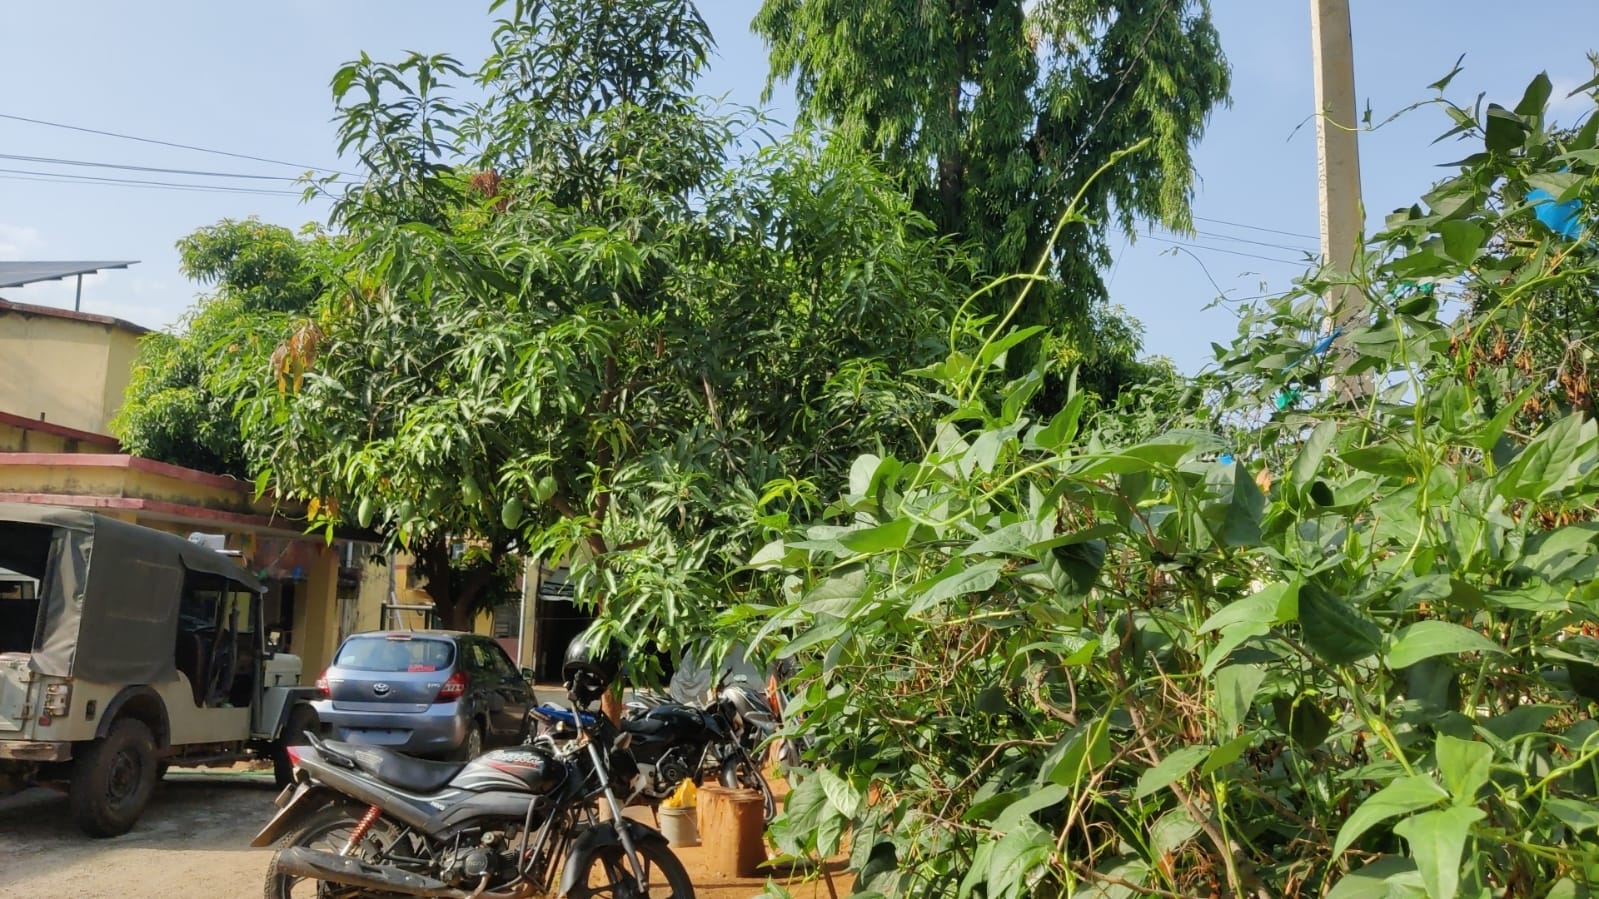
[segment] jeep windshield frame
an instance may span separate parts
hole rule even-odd
[[[109,683],[157,683],[177,680],[174,651],[185,572],[192,571],[215,574],[258,595],[263,589],[259,581],[235,561],[211,549],[170,534],[80,510],[29,504],[0,503],[0,531],[48,531],[48,536],[0,544],[0,566],[38,578],[40,602],[29,665],[37,673]]]

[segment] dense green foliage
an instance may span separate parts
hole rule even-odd
[[[1394,214],[1354,271],[1366,312],[1328,344],[1321,344],[1323,279],[1252,311],[1214,373],[1171,397],[1141,397],[1131,423],[1116,412],[1086,419],[1081,391],[1051,420],[1029,421],[1024,412],[1036,375],[1006,383],[994,350],[1025,336],[1012,333],[980,348],[956,340],[946,361],[923,372],[952,403],[926,454],[859,456],[848,485],[816,520],[766,529],[770,541],[749,563],[768,578],[722,621],[736,635],[757,627],[779,653],[802,662],[791,711],[814,746],[774,835],[791,853],[833,852],[847,833],[860,896],[977,896],[1585,896],[1599,878],[1599,727],[1592,715],[1599,696],[1599,523],[1599,425],[1579,408],[1540,418],[1534,433],[1507,426],[1526,402],[1552,388],[1548,371],[1484,362],[1500,332],[1525,339],[1538,327],[1538,304],[1599,274],[1594,210],[1599,204],[1599,116],[1573,134],[1551,135],[1543,118],[1550,82],[1541,76],[1514,109],[1447,107],[1462,136],[1481,147],[1417,206]],[[1583,202],[1588,228],[1573,241],[1532,223],[1527,187]],[[1350,406],[1320,376],[1338,367],[1372,375],[1379,389]]]
[[[770,46],[773,79],[793,78],[804,122],[830,126],[835,140],[875,152],[941,232],[973,242],[986,277],[1030,270],[1046,249],[1051,255],[1050,282],[1034,287],[1017,317],[1021,324],[1045,323],[1057,332],[1062,371],[1080,364],[1082,381],[1107,397],[1150,374],[1137,364],[1140,334],[1122,327],[1122,316],[1106,314],[1100,270],[1110,262],[1108,239],[1112,225],[1130,232],[1140,217],[1186,230],[1194,176],[1190,148],[1202,134],[1211,110],[1228,96],[1230,74],[1205,0],[872,0],[765,0],[753,25]],[[1077,194],[1080,215],[1057,243],[1048,241],[1061,212]],[[1142,140],[1146,148],[1098,179],[1087,178],[1117,152]],[[1009,305],[1014,290],[988,293],[979,308],[997,315]]]
[[[481,547],[486,565],[516,550],[575,563],[582,597],[631,635],[682,632],[717,608],[716,584],[749,550],[728,535],[781,476],[836,490],[855,454],[879,447],[907,447],[932,404],[895,375],[933,357],[949,329],[963,260],[868,161],[844,148],[818,149],[798,137],[731,160],[741,122],[710,110],[690,90],[711,43],[704,24],[687,1],[509,3],[476,80],[486,99],[468,108],[450,101],[447,80],[464,70],[448,56],[413,56],[393,65],[361,57],[333,78],[341,136],[367,167],[367,178],[339,198],[335,222],[352,238],[312,316],[285,341],[274,369],[242,368],[234,372],[248,445],[264,485],[313,503],[313,515],[377,527],[417,554],[447,622],[459,624],[481,597],[476,575],[442,583],[449,542],[466,539]]]
[[[288,230],[253,220],[225,221],[196,231],[178,242],[181,269],[186,276],[216,290],[197,302],[183,321],[180,334],[151,333],[142,340],[129,388],[112,427],[128,453],[213,473],[247,477],[248,464],[233,405],[236,398],[216,381],[216,356],[243,356],[251,366],[264,367],[289,316],[305,312],[322,288],[317,261],[328,249],[322,237],[298,237]]]

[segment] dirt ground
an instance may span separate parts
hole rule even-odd
[[[276,791],[269,775],[174,771],[159,785],[148,809],[132,833],[110,840],[94,840],[81,835],[72,823],[64,794],[38,789],[0,799],[0,899],[236,899],[260,896],[270,850],[249,848],[248,842],[271,815]],[[764,878],[724,879],[706,872],[706,850],[689,848],[677,852],[695,880],[697,899],[744,899],[761,893]],[[785,882],[796,899],[831,899],[826,881],[813,879],[810,883]],[[848,892],[848,882],[834,876],[833,889],[840,897]]]

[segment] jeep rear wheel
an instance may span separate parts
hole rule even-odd
[[[69,791],[69,803],[75,822],[84,833],[94,837],[111,837],[123,834],[131,829],[147,803],[157,779],[157,761],[155,740],[148,726],[137,719],[125,718],[113,722],[106,736],[90,743],[76,756]]]
[[[274,768],[274,776],[277,786],[284,787],[293,781],[293,765],[286,750],[291,746],[298,746],[307,744],[306,731],[319,732],[321,727],[319,716],[313,708],[302,703],[292,709],[278,741],[273,744],[271,751]]]

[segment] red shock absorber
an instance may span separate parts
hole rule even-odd
[[[381,816],[382,810],[377,806],[371,806],[359,821],[353,831],[349,839],[340,854],[344,856],[349,856],[366,835],[371,828]]]

